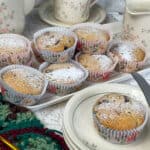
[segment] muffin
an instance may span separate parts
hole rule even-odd
[[[25,99],[27,104],[28,103],[31,102],[32,104],[38,101],[45,92],[46,91],[47,83],[47,82],[44,77],[38,70],[28,67],[26,67],[22,65],[11,65],[7,67],[2,68],[0,72],[0,82],[3,88],[5,89],[3,94],[6,99],[7,100],[13,103],[20,105],[25,105]],[[22,103],[23,101],[24,103],[24,104]]]
[[[79,39],[80,40],[84,40],[88,42],[96,42],[100,40],[105,41],[109,41],[110,39],[110,38],[106,31],[102,30],[103,29],[98,29],[94,28],[90,30],[88,30],[90,29],[86,27],[84,28],[80,28],[73,31],[77,34],[77,35]]]
[[[77,38],[76,36],[73,32],[68,29],[57,27],[50,27],[52,28],[47,28],[39,31],[34,34],[34,42],[35,48],[37,52],[42,58],[45,61],[51,63],[55,63],[66,62],[73,57],[75,50],[77,42]]]
[[[101,25],[92,23],[81,23],[83,24],[74,25],[72,28],[72,32],[73,30],[76,34],[78,38],[78,42],[77,47],[78,50],[84,52],[82,53],[87,53],[91,54],[96,53],[102,54],[106,52],[107,46],[111,39],[112,38],[110,33],[101,27]]]
[[[133,72],[138,70],[142,68],[145,62],[146,58],[146,53],[144,48],[133,43],[121,41],[119,42],[115,42],[111,43],[108,49],[108,54],[112,59],[116,58],[118,59],[118,63],[116,67],[116,71],[123,72]]]
[[[74,61],[70,61],[70,62],[58,64],[51,64],[45,63],[45,64],[40,70],[44,73],[45,77],[49,82],[49,89],[51,93],[59,94],[61,95],[70,93],[79,89],[88,76],[88,72],[76,62]]]
[[[24,94],[35,95],[39,95],[41,92],[43,88],[43,82],[44,82],[42,78],[41,79],[38,77],[34,75],[36,74],[31,74],[29,71],[20,69],[21,68],[17,69],[19,68],[15,69],[5,72],[2,76],[3,81],[8,85],[9,85],[9,87],[13,89],[17,92]]]
[[[22,64],[27,65],[31,58],[31,44],[29,40],[24,37],[20,35],[12,34],[1,34],[0,37],[0,68],[4,67],[8,65],[15,64]]]
[[[89,74],[88,80],[89,79],[91,81],[98,81],[102,79],[108,79],[109,76],[113,71],[115,67],[117,62],[113,61],[112,59],[105,55],[95,54],[84,54],[80,53],[76,55],[76,61],[78,61],[82,66],[88,70]]]
[[[136,140],[140,133],[143,129],[147,121],[147,114],[146,109],[144,105],[138,101],[131,98],[127,96],[116,93],[109,93],[99,98],[93,108],[94,122],[100,133],[104,138],[114,143],[119,143],[126,144]]]
[[[37,47],[41,50],[46,50],[54,52],[62,52],[73,46],[75,42],[75,39],[73,37],[65,36],[67,35],[62,35],[56,32],[47,32],[45,33],[39,37],[38,37],[36,41],[37,45]]]

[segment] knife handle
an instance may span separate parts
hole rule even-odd
[[[149,84],[144,77],[142,77],[139,73],[133,72],[135,73],[131,73],[132,76],[136,81],[143,92],[144,95],[147,101],[149,106],[150,106],[150,85]]]

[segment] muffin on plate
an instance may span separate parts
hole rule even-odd
[[[102,54],[106,52],[107,46],[110,41],[111,41],[112,37],[109,31],[105,30],[101,25],[92,23],[81,23],[83,24],[78,24],[73,26],[72,29],[76,34],[78,38],[78,40],[77,49],[83,52],[83,53],[87,53],[91,54],[96,53]]]
[[[107,52],[109,56],[113,59],[118,59],[118,63],[116,67],[116,70],[120,72],[133,72],[138,70],[142,68],[146,60],[147,56],[146,52],[144,48],[136,44],[130,42],[124,41],[115,41],[117,42],[113,42],[109,45],[108,52]]]
[[[0,72],[0,82],[2,86],[4,93],[2,93],[6,100],[19,105],[27,105],[25,104],[31,105],[36,103],[41,97],[45,93],[47,85],[48,84],[43,75],[37,70],[30,67],[25,66],[21,65],[9,65],[11,66],[4,67]]]
[[[73,32],[68,29],[57,27],[50,27],[52,28],[47,28],[39,31],[34,34],[34,42],[35,48],[38,54],[46,61],[50,63],[62,62],[66,62],[73,57],[75,50],[77,42],[77,37]]]
[[[107,79],[111,73],[112,73],[115,67],[117,62],[112,60],[112,59],[105,55],[95,54],[88,54],[78,53],[76,56],[76,61],[78,61],[82,66],[88,70],[89,74],[88,80],[93,81],[98,81],[102,79]]]
[[[31,45],[30,41],[26,38],[20,35],[14,34],[1,34],[0,37],[0,68],[13,64],[22,64],[27,65],[31,58]]]
[[[63,95],[61,94],[66,94],[70,93],[79,89],[84,82],[88,76],[88,72],[81,66],[76,62],[72,60],[70,62],[64,63],[58,64],[60,63],[55,64],[51,64],[45,63],[41,65],[40,69],[44,74],[44,75],[49,82],[49,91],[52,93],[58,94]]]
[[[99,98],[93,108],[93,112],[94,120],[96,126],[103,137],[113,143],[127,144],[136,140],[139,136],[147,122],[148,116],[148,114],[146,108],[142,103],[127,96],[121,94],[115,93],[109,93]]]

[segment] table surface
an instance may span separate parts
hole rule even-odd
[[[45,124],[45,127],[52,129],[62,130],[62,125],[63,113],[65,106],[67,102],[68,101],[61,103],[60,103],[43,109],[35,112],[35,113],[40,120]],[[26,18],[26,26],[24,31],[24,35],[31,39],[32,39],[33,35],[37,30],[47,27],[51,26],[43,22],[40,18],[38,14],[38,8],[35,8]],[[107,16],[104,22],[104,23],[108,23],[117,21],[121,21],[123,17],[122,18],[122,13],[118,12],[107,12]]]

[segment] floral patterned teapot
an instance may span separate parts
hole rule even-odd
[[[149,43],[150,37],[150,0],[126,0],[126,8],[124,17],[123,30],[124,28],[123,32],[125,36],[126,39],[129,40],[139,42],[143,44],[149,51],[150,53],[150,41]]]
[[[0,0],[0,33],[6,33],[10,32],[17,33],[22,33],[25,25],[25,16],[32,10],[34,6],[34,1],[36,0]]]

